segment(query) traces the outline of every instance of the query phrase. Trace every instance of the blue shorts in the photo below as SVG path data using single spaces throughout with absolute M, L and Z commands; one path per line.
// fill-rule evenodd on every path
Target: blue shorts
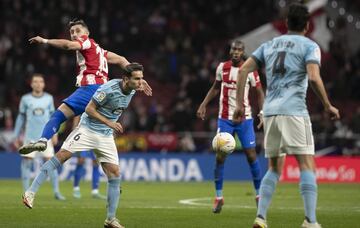
M 63 100 L 63 102 L 71 108 L 75 114 L 75 116 L 82 114 L 84 112 L 87 105 L 96 91 L 100 86 L 101 85 L 87 85 L 89 86 L 84 86 L 80 87 L 73 92 L 69 97 Z
M 81 158 L 91 158 L 89 159 L 95 160 L 96 158 L 96 157 L 93 151 L 83 151 L 75 153 L 75 156 Z
M 237 124 L 233 123 L 233 121 L 224 119 L 218 119 L 218 132 L 227 132 L 233 135 L 236 133 L 244 149 L 254 148 L 256 147 L 255 138 L 255 134 L 253 124 L 253 119 L 248 119 Z

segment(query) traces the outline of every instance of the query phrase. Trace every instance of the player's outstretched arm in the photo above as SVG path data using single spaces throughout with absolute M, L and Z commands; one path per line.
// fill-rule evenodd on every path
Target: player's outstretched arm
M 221 83 L 220 81 L 217 81 L 216 78 L 212 86 L 209 90 L 206 96 L 200 105 L 197 111 L 197 117 L 203 120 L 205 119 L 206 111 L 206 107 L 211 100 L 218 95 L 219 91 L 220 91 Z
M 332 105 L 329 100 L 322 80 L 320 74 L 320 70 L 318 65 L 314 63 L 308 63 L 306 67 L 309 80 L 311 86 L 316 95 L 318 96 L 322 103 L 324 107 L 326 112 L 330 114 L 332 120 L 336 120 L 340 118 L 339 110 L 333 106 Z
M 258 103 L 259 110 L 261 110 L 257 116 L 259 117 L 259 125 L 258 123 L 257 127 L 259 130 L 263 125 L 263 114 L 262 112 L 264 100 L 264 95 L 265 97 L 262 86 L 258 86 L 260 87 L 256 87 L 256 88 Z
M 147 96 L 152 96 L 152 89 L 149 84 L 148 84 L 146 80 L 142 79 L 141 80 L 141 85 L 139 89 L 136 90 L 144 92 Z
M 64 39 L 46 39 L 42 37 L 38 36 L 37 36 L 29 39 L 30 44 L 47 44 L 54 47 L 61 49 L 68 50 L 80 50 L 81 48 L 81 47 L 80 43 L 76 41 L 72 41 Z
M 86 113 L 91 117 L 105 124 L 114 130 L 119 133 L 122 133 L 123 131 L 122 125 L 121 124 L 117 122 L 113 122 L 102 115 L 97 111 L 97 107 L 94 101 L 92 99 L 88 104 L 85 110 Z
M 249 72 L 253 72 L 253 71 L 257 70 L 258 67 L 255 61 L 252 57 L 249 57 L 245 62 L 240 68 L 238 72 L 237 78 L 236 89 L 236 107 L 234 111 L 233 117 L 233 121 L 236 122 L 240 122 L 242 117 L 243 117 L 245 112 L 243 103 L 246 83 Z
M 109 51 L 108 51 L 107 55 L 107 59 L 108 63 L 117 65 L 121 67 L 123 69 L 125 69 L 125 66 L 129 64 L 128 60 L 124 57 Z

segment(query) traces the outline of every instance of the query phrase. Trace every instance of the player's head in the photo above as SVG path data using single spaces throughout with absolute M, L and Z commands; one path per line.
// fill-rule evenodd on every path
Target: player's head
M 70 21 L 68 25 L 69 26 L 69 30 L 71 38 L 71 40 L 75 40 L 82 36 L 83 35 L 89 35 L 89 31 L 88 27 L 84 21 L 80 19 L 75 19 L 71 21 Z
M 34 73 L 31 77 L 31 83 L 30 85 L 33 91 L 37 93 L 39 93 L 43 92 L 44 88 L 45 88 L 45 84 L 44 77 L 43 75 L 38 73 Z
M 290 31 L 301 32 L 305 32 L 308 30 L 309 22 L 310 15 L 308 9 L 305 5 L 298 3 L 293 3 L 289 6 L 287 18 L 287 22 L 288 30 Z
M 241 60 L 242 60 L 244 53 L 245 46 L 243 42 L 239 39 L 236 39 L 232 41 L 230 48 L 230 56 L 233 63 L 233 65 L 238 65 Z
M 127 88 L 133 90 L 139 89 L 139 88 L 141 85 L 141 81 L 143 77 L 143 71 L 144 69 L 142 65 L 138 63 L 134 62 L 129 64 L 125 67 L 123 80 Z

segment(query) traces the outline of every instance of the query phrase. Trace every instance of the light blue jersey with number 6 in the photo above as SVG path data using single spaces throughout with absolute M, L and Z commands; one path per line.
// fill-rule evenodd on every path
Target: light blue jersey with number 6
M 265 65 L 267 86 L 266 96 L 263 108 L 264 116 L 280 115 L 309 116 L 305 100 L 308 84 L 308 78 L 306 68 L 307 63 L 315 63 L 320 65 L 321 59 L 321 54 L 319 46 L 313 41 L 303 36 L 289 34 L 277 37 L 263 44 L 256 50 L 252 54 L 252 56 L 259 66 Z

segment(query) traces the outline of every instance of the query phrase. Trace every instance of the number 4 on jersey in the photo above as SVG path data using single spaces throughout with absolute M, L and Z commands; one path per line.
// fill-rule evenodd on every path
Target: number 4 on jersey
M 276 74 L 281 74 L 281 76 L 284 76 L 285 72 L 286 74 L 286 69 L 284 65 L 285 58 L 286 54 L 286 52 L 282 51 L 283 52 L 278 52 L 278 54 L 274 62 L 273 68 L 272 73 L 273 71 L 273 76 L 278 75 Z

